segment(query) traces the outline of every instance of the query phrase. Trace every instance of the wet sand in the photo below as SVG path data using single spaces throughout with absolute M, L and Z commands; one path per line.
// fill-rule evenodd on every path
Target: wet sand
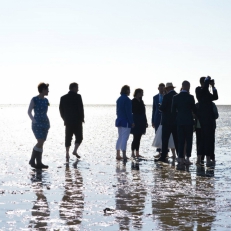
M 44 149 L 43 162 L 49 165 L 49 170 L 39 171 L 32 170 L 28 163 L 35 140 L 27 113 L 27 106 L 0 106 L 0 134 L 1 146 L 0 150 L 1 160 L 0 183 L 0 230 L 112 230 L 184 230 L 188 231 L 231 230 L 231 164 L 230 160 L 231 106 L 218 106 L 220 117 L 217 122 L 216 141 L 216 168 L 203 168 L 195 166 L 196 156 L 194 141 L 192 156 L 193 165 L 187 168 L 181 169 L 170 158 L 168 164 L 157 164 L 153 162 L 154 149 L 151 145 L 154 137 L 153 129 L 149 126 L 147 133 L 142 139 L 140 154 L 145 156 L 147 160 L 141 160 L 136 166 L 130 160 L 125 164 L 115 161 L 115 144 L 118 132 L 114 126 L 115 106 L 85 106 L 86 121 L 84 128 L 84 141 L 78 152 L 82 157 L 78 163 L 73 155 L 68 165 L 65 160 L 64 137 L 64 127 L 57 106 L 51 106 L 48 113 L 51 123 L 51 128 Z M 151 107 L 147 105 L 147 113 L 148 121 L 151 121 Z M 128 155 L 130 156 L 131 136 L 128 143 Z M 104 212 L 105 207 L 110 209 Z

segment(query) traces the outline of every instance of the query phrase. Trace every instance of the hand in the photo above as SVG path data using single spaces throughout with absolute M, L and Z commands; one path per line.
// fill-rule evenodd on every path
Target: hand
M 211 80 L 211 77 L 209 76 L 207 76 L 207 79 Z
M 131 126 L 133 129 L 135 126 L 135 124 L 133 122 Z
M 33 118 L 32 123 L 35 124 L 36 122 L 35 118 L 34 120 Z
M 153 124 L 152 123 L 152 127 L 155 128 L 155 125 Z
M 146 124 L 146 128 L 148 128 L 148 124 Z

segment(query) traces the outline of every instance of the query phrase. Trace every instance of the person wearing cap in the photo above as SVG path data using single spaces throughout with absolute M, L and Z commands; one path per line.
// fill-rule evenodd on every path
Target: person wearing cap
M 172 101 L 173 97 L 177 94 L 175 90 L 173 89 L 175 88 L 171 82 L 169 82 L 165 85 L 165 89 L 167 93 L 163 98 L 162 104 L 160 105 L 159 109 L 162 113 L 161 126 L 162 124 L 162 152 L 160 158 L 156 159 L 155 158 L 155 162 L 161 161 L 165 163 L 168 152 L 168 146 L 170 135 L 172 134 L 177 155 L 178 153 L 178 146 L 177 131 L 176 118 L 176 114 L 173 114 L 171 108 L 172 110 Z
M 161 83 L 160 83 L 158 87 L 158 89 L 159 93 L 153 97 L 152 115 L 152 126 L 155 130 L 155 134 L 157 131 L 161 121 L 162 112 L 159 109 L 159 105 L 162 104 L 165 88 L 165 84 Z M 156 156 L 154 157 L 156 158 L 160 157 L 161 148 L 157 148 L 157 152 L 159 152 L 160 153 Z
M 190 88 L 190 84 L 187 80 L 182 83 L 182 88 L 181 92 L 173 97 L 172 108 L 172 113 L 177 115 L 176 120 L 177 118 L 177 127 L 178 141 L 179 159 L 179 163 L 182 164 L 192 164 L 189 159 L 191 156 L 193 137 L 193 127 L 194 123 L 193 114 L 196 115 L 196 108 L 195 103 L 194 96 L 190 95 L 189 92 Z M 184 153 L 185 145 L 186 143 L 186 153 L 187 157 L 185 161 Z
M 38 86 L 39 95 L 32 98 L 28 110 L 28 114 L 32 122 L 32 130 L 37 140 L 37 144 L 34 146 L 29 164 L 34 168 L 40 169 L 44 168 L 44 169 L 48 168 L 48 166 L 43 164 L 42 161 L 43 145 L 47 138 L 49 127 L 50 129 L 50 123 L 47 114 L 49 103 L 48 99 L 44 97 L 47 96 L 49 92 L 49 84 L 41 83 Z M 34 117 L 32 114 L 33 109 L 34 111 Z M 36 159 L 36 164 L 35 162 Z

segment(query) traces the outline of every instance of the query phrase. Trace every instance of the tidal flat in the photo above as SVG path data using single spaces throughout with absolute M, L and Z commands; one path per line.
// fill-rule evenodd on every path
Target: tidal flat
M 36 143 L 31 127 L 31 123 L 27 113 L 27 105 L 0 105 L 0 152 L 1 160 L 0 183 L 0 230 L 106 230 L 110 231 L 119 230 L 207 231 L 212 230 L 225 231 L 231 230 L 231 163 L 230 159 L 231 133 L 231 106 L 218 106 L 220 116 L 217 121 L 216 138 L 216 164 L 214 168 L 202 168 L 195 165 L 196 160 L 195 133 L 192 156 L 193 165 L 182 169 L 170 158 L 168 163 L 164 164 L 154 163 L 155 149 L 151 146 L 154 136 L 154 131 L 151 125 L 151 106 L 146 107 L 149 124 L 146 135 L 142 136 L 140 152 L 145 158 L 135 164 L 130 160 L 125 163 L 116 161 L 115 156 L 115 144 L 117 137 L 117 130 L 114 125 L 115 119 L 115 106 L 99 105 L 85 106 L 84 140 L 79 150 L 80 160 L 76 162 L 76 157 L 72 155 L 69 164 L 65 161 L 64 133 L 65 128 L 59 114 L 58 105 L 51 105 L 48 112 L 51 126 L 44 148 L 43 163 L 50 165 L 48 170 L 33 170 L 28 163 L 33 147 Z M 132 139 L 131 135 L 128 144 L 128 156 L 131 155 L 130 147 Z

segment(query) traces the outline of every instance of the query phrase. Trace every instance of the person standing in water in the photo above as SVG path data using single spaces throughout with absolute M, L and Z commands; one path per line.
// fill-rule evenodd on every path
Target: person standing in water
M 146 114 L 146 110 L 145 105 L 142 99 L 143 95 L 143 90 L 141 89 L 136 89 L 134 93 L 134 97 L 132 100 L 132 106 L 133 120 L 136 126 L 131 129 L 131 134 L 133 134 L 133 140 L 131 145 L 132 155 L 133 159 L 135 157 L 144 157 L 139 154 L 140 142 L 142 135 L 146 133 L 146 129 L 148 126 Z M 136 150 L 136 154 L 135 156 L 135 152 Z
M 41 83 L 38 86 L 39 95 L 32 98 L 32 99 L 29 106 L 28 113 L 29 116 L 32 121 L 32 130 L 37 140 L 37 144 L 34 146 L 29 164 L 34 168 L 41 169 L 47 169 L 48 167 L 49 166 L 43 164 L 42 161 L 43 145 L 47 138 L 49 127 L 50 129 L 50 123 L 47 114 L 49 103 L 48 99 L 44 97 L 47 96 L 49 92 L 49 84 Z M 34 110 L 34 117 L 32 114 L 32 110 Z M 36 159 L 36 164 L 35 162 Z
M 84 121 L 84 109 L 81 95 L 77 93 L 79 92 L 78 84 L 74 82 L 69 85 L 69 93 L 61 97 L 59 106 L 60 114 L 64 122 L 65 127 L 66 125 L 65 136 L 66 158 L 68 162 L 70 157 L 69 155 L 69 151 L 73 134 L 75 135 L 75 145 L 74 150 L 72 154 L 74 155 L 78 158 L 80 158 L 80 156 L 77 152 L 78 149 L 82 142 L 83 138 L 83 131 L 82 124 Z
M 121 160 L 122 159 L 127 160 L 126 152 L 127 144 L 128 139 L 130 134 L 131 128 L 135 126 L 134 121 L 133 123 L 132 108 L 132 103 L 129 97 L 130 93 L 130 88 L 127 84 L 122 87 L 120 94 L 122 95 L 117 99 L 116 104 L 116 110 L 117 118 L 115 122 L 115 125 L 118 129 L 118 139 L 116 145 L 117 154 L 116 158 L 117 160 Z M 120 152 L 122 149 L 123 157 L 120 156 Z

